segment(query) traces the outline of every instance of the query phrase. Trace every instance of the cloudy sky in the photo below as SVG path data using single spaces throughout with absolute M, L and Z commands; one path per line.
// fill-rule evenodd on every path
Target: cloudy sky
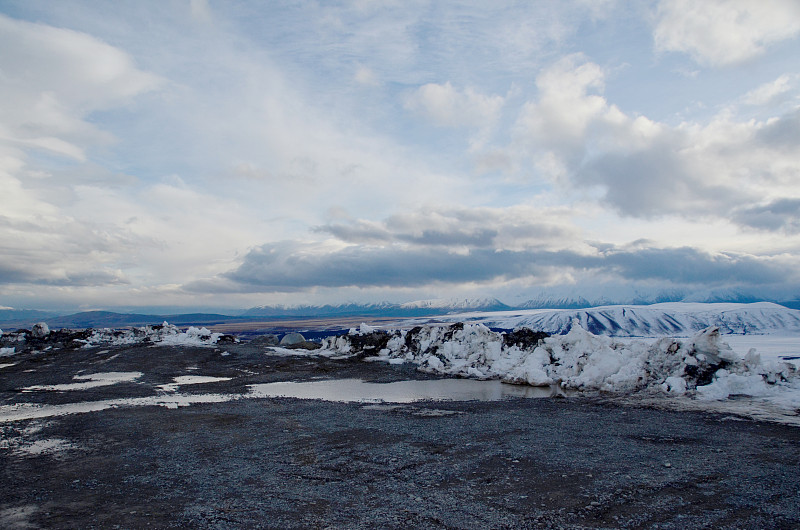
M 794 0 L 529 1 L 312 1 L 236 2 L 207 0 L 121 1 L 2 0 L 0 12 L 0 306 L 24 308 L 237 308 L 263 304 L 392 301 L 455 296 L 494 296 L 513 304 L 545 292 L 584 293 L 737 288 L 764 297 L 800 298 L 800 3 Z

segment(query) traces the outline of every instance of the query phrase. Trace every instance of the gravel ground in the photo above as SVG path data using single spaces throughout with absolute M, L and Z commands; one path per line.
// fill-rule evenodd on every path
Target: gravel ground
M 609 404 L 594 397 L 546 399 L 506 399 L 501 401 L 423 402 L 401 405 L 327 402 L 284 398 L 235 400 L 169 409 L 161 406 L 119 407 L 102 411 L 0 423 L 0 466 L 3 486 L 0 492 L 0 528 L 14 528 L 574 528 L 800 528 L 800 428 L 706 413 L 669 411 Z M 243 344 L 214 348 L 133 346 L 23 354 L 3 359 L 0 371 L 0 404 L 34 403 L 57 404 L 159 395 L 158 387 L 181 375 L 227 377 L 231 380 L 181 387 L 180 393 L 246 393 L 251 383 L 356 378 L 377 382 L 430 378 L 409 366 L 271 356 L 261 348 Z M 138 380 L 84 390 L 22 392 L 27 386 L 71 383 L 78 372 L 143 372 Z

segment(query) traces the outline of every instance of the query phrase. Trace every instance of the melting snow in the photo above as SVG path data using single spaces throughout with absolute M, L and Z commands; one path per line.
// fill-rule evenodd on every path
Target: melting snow
M 161 385 L 157 388 L 167 392 L 173 392 L 177 391 L 178 387 L 185 385 L 191 385 L 225 381 L 232 379 L 229 377 L 218 377 L 206 376 L 188 375 L 186 376 L 179 376 L 174 378 L 172 383 Z
M 82 390 L 111 385 L 124 382 L 132 382 L 144 375 L 140 372 L 109 372 L 105 373 L 100 373 L 81 375 L 76 375 L 72 378 L 83 382 L 63 384 L 47 385 L 36 385 L 23 388 L 22 391 L 59 391 Z

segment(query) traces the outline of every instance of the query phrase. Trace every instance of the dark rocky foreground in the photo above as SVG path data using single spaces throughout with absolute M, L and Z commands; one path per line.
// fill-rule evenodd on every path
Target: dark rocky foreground
M 238 400 L 169 409 L 155 406 L 115 408 L 96 412 L 0 423 L 0 528 L 327 528 L 800 528 L 800 428 L 705 414 L 613 406 L 594 398 L 514 399 L 492 402 L 420 402 L 409 405 L 337 403 L 279 398 Z M 263 346 L 240 344 L 212 348 L 132 346 L 22 353 L 0 361 L 15 364 L 0 369 L 0 405 L 29 402 L 55 404 L 157 395 L 159 386 L 180 375 L 231 376 L 231 380 L 182 387 L 180 393 L 245 393 L 255 383 L 356 377 L 378 382 L 427 377 L 409 366 L 268 356 Z M 72 383 L 74 374 L 99 372 L 143 372 L 139 380 L 85 390 L 21 392 L 22 387 Z

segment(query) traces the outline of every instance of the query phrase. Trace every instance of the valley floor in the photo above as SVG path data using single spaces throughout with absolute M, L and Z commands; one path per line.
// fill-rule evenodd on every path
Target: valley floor
M 204 399 L 200 396 L 243 396 L 254 385 L 282 381 L 312 381 L 354 378 L 378 383 L 435 378 L 416 372 L 413 366 L 317 358 L 271 356 L 247 343 L 217 347 L 163 346 L 116 346 L 13 356 L 0 373 L 0 477 L 0 525 L 4 528 L 187 528 L 378 528 L 797 528 L 800 524 L 800 428 L 712 413 L 668 411 L 609 403 L 598 398 L 509 398 L 497 401 L 420 401 L 406 404 L 348 403 L 278 398 Z M 91 412 L 14 419 L 10 411 L 69 405 L 80 402 L 111 402 L 117 405 Z M 160 406 L 125 406 L 125 399 L 151 399 Z M 184 407 L 176 396 L 196 396 L 193 404 Z M 74 379 L 81 374 L 105 375 Z

